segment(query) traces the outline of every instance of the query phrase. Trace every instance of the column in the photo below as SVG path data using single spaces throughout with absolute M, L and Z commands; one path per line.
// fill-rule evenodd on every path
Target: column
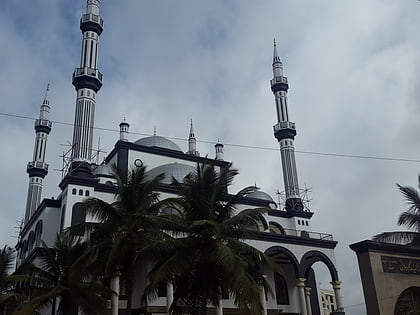
M 311 288 L 309 287 L 305 287 L 305 296 L 307 312 L 308 315 L 312 315 L 311 303 L 310 298 L 311 292 Z
M 262 286 L 261 284 L 260 289 L 260 301 L 263 311 L 262 315 L 267 315 L 267 307 L 265 291 L 263 284 Z
M 111 281 L 111 289 L 115 292 L 111 297 L 111 314 L 114 315 L 118 315 L 119 301 L 119 295 L 120 281 L 120 277 L 119 273 L 113 277 Z
M 167 314 L 169 315 L 170 313 L 170 308 L 173 301 L 173 286 L 171 282 L 168 282 L 167 285 Z
M 219 302 L 217 306 L 216 304 L 216 315 L 223 315 L 223 310 L 222 299 L 219 299 Z
M 331 284 L 332 284 L 335 295 L 336 303 L 338 312 L 339 311 L 343 311 L 343 306 L 341 298 L 340 290 L 341 288 L 341 281 L 332 281 Z
M 308 315 L 306 305 L 305 294 L 305 290 L 304 292 L 305 286 L 306 278 L 298 278 L 297 281 L 297 286 L 299 294 L 300 303 L 301 313 L 303 315 Z

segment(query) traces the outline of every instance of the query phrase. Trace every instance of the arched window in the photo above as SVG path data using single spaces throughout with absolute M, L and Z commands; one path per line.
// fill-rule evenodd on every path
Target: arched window
M 82 196 L 83 196 L 83 190 L 81 188 L 79 191 L 79 195 Z
M 394 313 L 396 315 L 403 315 L 410 314 L 416 315 L 420 313 L 419 308 L 420 310 L 420 287 L 410 287 L 403 291 L 399 297 L 396 303 Z
M 270 233 L 281 234 L 286 234 L 284 228 L 279 224 L 275 222 L 269 222 L 269 229 Z
M 85 191 L 85 196 L 88 197 L 89 197 L 90 194 L 88 190 Z
M 275 289 L 276 299 L 277 305 L 288 305 L 290 304 L 288 290 L 286 281 L 283 276 L 277 273 L 274 273 Z
M 75 195 L 76 195 L 77 191 L 76 188 L 73 188 L 72 190 L 72 194 Z
M 35 230 L 35 247 L 40 247 L 41 245 L 41 238 L 43 227 L 43 222 L 41 219 L 39 222 L 38 220 Z
M 32 251 L 34 247 L 35 238 L 35 234 L 34 231 L 31 231 L 29 235 L 28 242 L 28 251 L 29 253 L 32 252 Z
M 84 223 L 85 223 L 86 217 L 86 211 L 84 205 L 81 203 L 77 203 L 73 205 L 72 212 L 71 223 L 72 231 L 73 235 L 82 236 L 84 235 L 84 228 L 80 225 Z

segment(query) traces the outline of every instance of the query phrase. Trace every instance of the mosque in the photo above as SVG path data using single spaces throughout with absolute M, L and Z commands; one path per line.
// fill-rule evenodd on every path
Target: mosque
M 129 124 L 125 121 L 121 122 L 119 139 L 102 164 L 98 165 L 93 162 L 92 149 L 96 96 L 102 87 L 102 74 L 98 68 L 98 43 L 105 24 L 100 14 L 100 0 L 87 0 L 86 13 L 81 16 L 82 48 L 80 66 L 73 71 L 72 82 L 76 91 L 76 100 L 71 157 L 71 163 L 59 185 L 60 192 L 56 198 L 41 198 L 43 182 L 48 174 L 48 165 L 45 160 L 47 140 L 52 130 L 52 123 L 49 119 L 50 109 L 57 110 L 50 104 L 48 89 L 40 109 L 39 119 L 35 121 L 35 142 L 33 159 L 27 165 L 29 181 L 24 223 L 17 245 L 17 265 L 33 260 L 42 241 L 51 247 L 57 234 L 74 225 L 85 222 L 87 216 L 80 204 L 87 198 L 95 197 L 111 203 L 114 199 L 115 183 L 110 169 L 114 164 L 124 172 L 146 164 L 150 178 L 162 173 L 166 175 L 158 188 L 162 199 L 174 195 L 175 191 L 171 184 L 172 176 L 180 181 L 200 163 L 213 165 L 219 170 L 226 168 L 231 164 L 223 158 L 223 144 L 215 143 L 215 157 L 202 157 L 197 150 L 193 126 L 191 121 L 187 150 L 183 150 L 169 139 L 155 135 L 129 142 Z M 289 119 L 287 94 L 289 86 L 287 78 L 283 73 L 283 66 L 274 41 L 273 68 L 273 77 L 270 83 L 275 102 L 277 122 L 274 126 L 274 136 L 279 141 L 286 199 L 285 206 L 278 205 L 267 193 L 260 191 L 251 193 L 241 200 L 239 210 L 251 207 L 265 207 L 270 209 L 257 229 L 258 239 L 250 243 L 282 265 L 282 272 L 278 273 L 266 268 L 267 278 L 275 293 L 274 297 L 262 295 L 261 299 L 265 314 L 288 314 L 321 315 L 319 291 L 312 266 L 317 262 L 323 263 L 328 268 L 336 302 L 335 314 L 344 314 L 340 291 L 340 283 L 334 256 L 334 250 L 337 244 L 330 234 L 313 232 L 311 226 L 311 219 L 314 213 L 305 208 L 299 188 L 294 151 L 294 142 L 297 127 Z M 167 289 L 167 293 L 144 305 L 139 299 L 133 298 L 134 314 L 167 314 L 172 292 Z M 217 308 L 212 308 L 212 314 L 236 314 L 234 302 L 226 297 Z M 136 277 L 136 289 L 132 296 L 139 297 L 145 285 L 144 272 L 139 271 Z M 121 294 L 119 301 L 119 314 L 124 314 L 125 300 Z

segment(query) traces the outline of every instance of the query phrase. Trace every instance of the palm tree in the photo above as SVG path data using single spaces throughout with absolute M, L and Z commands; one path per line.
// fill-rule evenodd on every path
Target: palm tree
M 163 174 L 148 181 L 146 174 L 146 168 L 143 166 L 130 171 L 128 175 L 114 167 L 113 175 L 117 182 L 115 198 L 115 202 L 111 203 L 92 197 L 84 202 L 87 213 L 91 214 L 95 221 L 84 225 L 91 233 L 90 239 L 95 244 L 99 258 L 98 261 L 104 261 L 103 272 L 106 278 L 111 278 L 120 274 L 126 289 L 127 299 L 127 313 L 131 315 L 135 270 L 135 266 L 139 259 L 139 250 L 152 242 L 158 235 L 162 235 L 157 227 L 156 217 L 163 204 L 159 200 L 159 194 L 156 190 L 159 183 L 163 178 Z
M 10 311 L 10 305 L 17 301 L 17 296 L 12 290 L 12 284 L 10 280 L 10 270 L 12 269 L 14 261 L 14 252 L 12 248 L 5 245 L 1 251 L 0 249 L 0 308 L 1 314 L 9 314 L 8 308 Z
M 420 246 L 420 194 L 415 188 L 407 186 L 403 186 L 396 184 L 403 195 L 407 205 L 408 205 L 408 209 L 402 213 L 399 217 L 398 221 L 398 225 L 403 225 L 407 227 L 410 231 L 406 231 L 384 232 L 374 236 L 373 239 L 377 241 L 395 243 L 400 244 L 404 244 L 412 246 Z M 420 175 L 419 177 L 419 189 L 420 187 Z
M 109 295 L 113 292 L 104 286 L 95 275 L 94 271 L 96 262 L 94 254 L 92 249 L 88 247 L 88 243 L 82 241 L 67 233 L 57 237 L 53 248 L 49 248 L 43 242 L 38 258 L 37 267 L 34 265 L 27 265 L 22 269 L 27 270 L 26 274 L 16 274 L 11 277 L 14 282 L 18 283 L 30 294 L 29 301 L 20 307 L 14 314 L 19 315 L 34 314 L 48 305 L 52 305 L 52 314 L 56 313 L 62 315 L 73 315 L 77 314 L 79 309 L 85 314 L 107 314 L 107 301 L 101 295 Z
M 153 245 L 156 264 L 149 274 L 149 283 L 145 290 L 143 300 L 156 298 L 160 286 L 168 282 L 172 283 L 174 290 L 174 299 L 170 309 L 176 314 L 181 313 L 186 309 L 191 314 L 206 314 L 208 304 L 218 305 L 224 291 L 231 295 L 242 314 L 261 314 L 262 308 L 260 300 L 262 286 L 271 293 L 270 289 L 260 269 L 261 265 L 268 262 L 263 253 L 243 241 L 247 239 L 254 238 L 255 234 L 250 229 L 260 221 L 265 210 L 261 208 L 238 211 L 237 205 L 241 198 L 256 189 L 255 187 L 246 187 L 233 196 L 227 193 L 227 188 L 232 182 L 238 171 L 229 167 L 218 172 L 211 165 L 197 165 L 196 171 L 187 175 L 182 183 L 173 179 L 180 198 L 166 199 L 166 203 L 179 210 L 182 214 L 178 216 L 172 215 L 166 215 L 167 227 L 161 226 L 170 232 L 176 237 L 171 240 L 171 246 L 163 246 Z

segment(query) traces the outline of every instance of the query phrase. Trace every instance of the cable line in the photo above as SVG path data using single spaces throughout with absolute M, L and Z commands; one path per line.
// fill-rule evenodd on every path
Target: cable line
M 395 158 L 391 157 L 379 156 L 362 155 L 352 154 L 332 153 L 328 152 L 308 151 L 302 150 L 295 150 L 296 153 L 303 154 L 323 156 L 334 157 L 361 159 L 375 160 L 386 161 L 401 162 L 420 163 L 420 159 Z M 280 148 L 274 148 L 259 146 L 242 144 L 234 143 L 223 143 L 224 146 L 235 147 L 249 149 L 271 151 L 275 151 L 279 152 Z M 35 121 L 37 119 L 32 117 L 1 112 L 0 111 L 0 115 L 14 118 L 31 120 Z M 120 131 L 116 129 L 101 127 L 93 127 L 94 129 L 103 131 L 114 132 L 119 133 Z M 60 125 L 73 126 L 75 124 L 66 122 L 56 121 L 51 120 L 52 123 Z M 163 137 L 174 140 L 186 141 L 189 139 L 185 138 L 172 136 L 163 136 Z M 129 131 L 130 134 L 145 136 L 152 136 L 152 134 Z M 211 144 L 215 144 L 215 141 L 201 140 L 195 140 L 199 143 Z

